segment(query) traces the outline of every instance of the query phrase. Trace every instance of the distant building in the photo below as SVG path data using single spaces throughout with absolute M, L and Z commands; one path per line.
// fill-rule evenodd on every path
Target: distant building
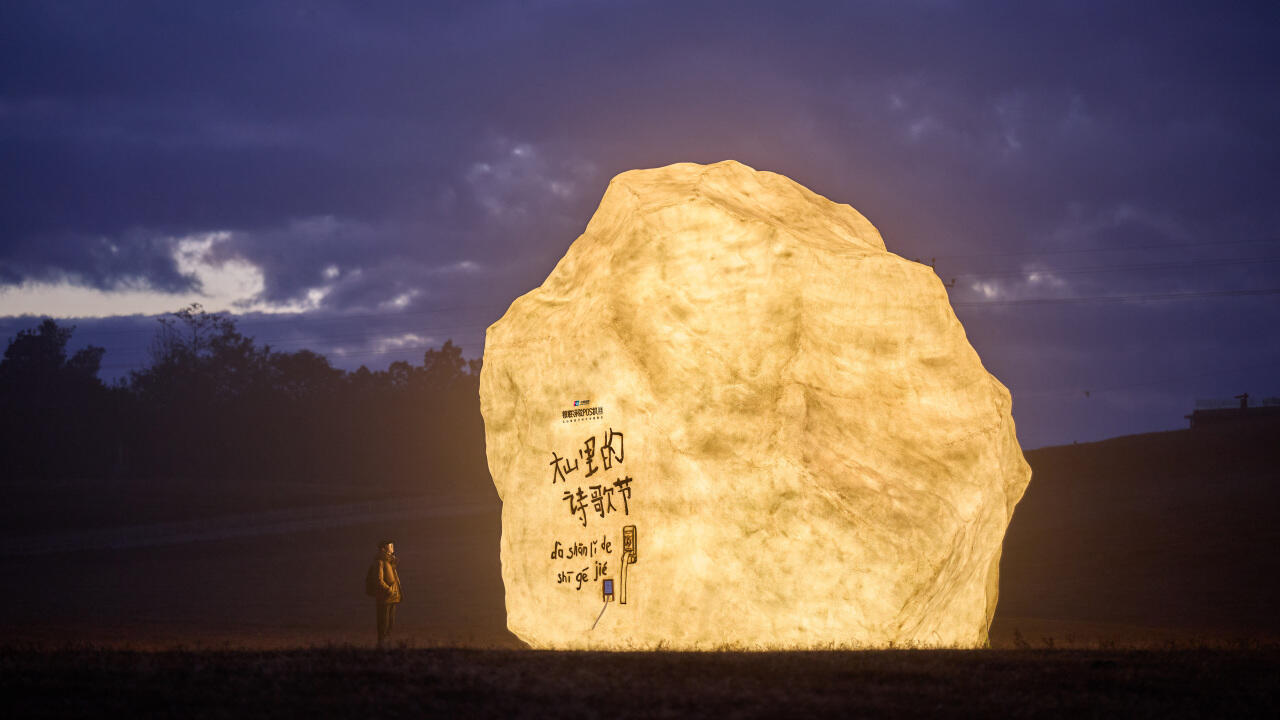
M 1192 414 L 1185 416 L 1190 422 L 1190 429 L 1221 428 L 1236 426 L 1243 424 L 1280 423 L 1280 398 L 1273 397 L 1263 399 L 1259 405 L 1250 406 L 1248 392 L 1229 399 L 1198 399 Z

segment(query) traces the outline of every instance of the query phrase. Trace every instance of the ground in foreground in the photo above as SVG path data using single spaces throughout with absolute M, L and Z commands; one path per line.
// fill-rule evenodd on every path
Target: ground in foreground
M 1280 717 L 1280 647 L 1236 648 L 1170 648 L 1159 650 L 1046 650 L 805 652 L 785 653 L 588 653 L 406 648 L 383 651 L 337 646 L 280 651 L 208 650 L 146 652 L 86 647 L 0 649 L 0 714 L 8 718 L 159 714 L 186 717 L 338 716 L 419 717 L 438 713 L 458 717 L 752 717 L 928 716 Z

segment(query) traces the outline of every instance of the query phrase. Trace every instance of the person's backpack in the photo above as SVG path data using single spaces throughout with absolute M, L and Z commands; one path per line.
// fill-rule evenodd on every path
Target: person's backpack
M 380 597 L 382 590 L 380 579 L 380 565 L 379 561 L 374 561 L 369 568 L 366 574 L 366 586 L 365 590 L 366 594 L 372 597 Z

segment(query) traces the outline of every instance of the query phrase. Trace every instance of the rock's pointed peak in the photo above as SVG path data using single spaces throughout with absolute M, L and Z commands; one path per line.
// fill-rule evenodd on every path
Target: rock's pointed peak
M 631 170 L 616 175 L 610 182 L 595 216 L 613 217 L 629 214 L 643 215 L 677 205 L 703 202 L 718 206 L 735 215 L 793 229 L 808 236 L 843 242 L 851 242 L 873 250 L 885 250 L 884 242 L 875 226 L 851 206 L 833 201 L 780 174 L 758 170 L 735 160 L 729 159 L 710 164 L 683 162 L 656 168 Z

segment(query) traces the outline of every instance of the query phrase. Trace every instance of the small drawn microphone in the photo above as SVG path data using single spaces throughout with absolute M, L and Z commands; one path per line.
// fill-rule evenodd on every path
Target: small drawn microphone
M 627 588 L 628 566 L 637 562 L 637 538 L 635 525 L 628 525 L 623 528 L 623 544 L 621 562 L 621 572 L 619 592 L 619 601 L 622 605 L 627 603 Z

